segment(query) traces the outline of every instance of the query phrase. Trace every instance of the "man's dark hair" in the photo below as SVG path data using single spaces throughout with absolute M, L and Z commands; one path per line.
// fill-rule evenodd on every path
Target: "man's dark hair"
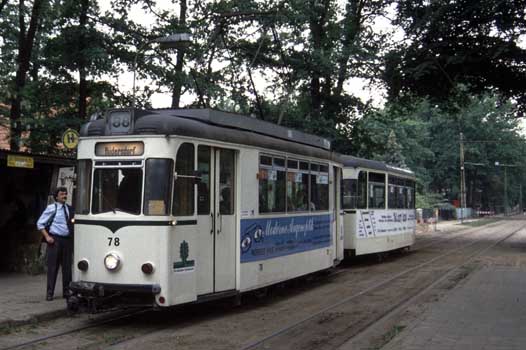
M 59 192 L 66 192 L 66 193 L 68 192 L 66 187 L 57 187 L 54 192 L 53 195 L 53 196 L 56 201 Z

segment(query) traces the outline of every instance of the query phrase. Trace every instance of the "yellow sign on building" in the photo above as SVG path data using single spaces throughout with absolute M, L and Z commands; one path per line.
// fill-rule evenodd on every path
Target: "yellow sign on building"
M 34 168 L 34 160 L 32 157 L 22 156 L 11 155 L 7 155 L 7 166 L 9 167 L 30 168 L 30 169 Z
M 66 148 L 71 149 L 76 148 L 79 142 L 79 133 L 76 131 L 72 129 L 67 129 L 64 133 L 62 137 L 62 140 L 63 144 Z

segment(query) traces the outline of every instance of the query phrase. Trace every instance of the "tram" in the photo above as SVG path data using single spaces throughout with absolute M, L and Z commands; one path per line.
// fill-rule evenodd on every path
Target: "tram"
M 165 307 L 235 295 L 336 266 L 343 258 L 343 220 L 340 202 L 342 167 L 328 140 L 245 116 L 208 109 L 165 109 L 159 110 L 113 109 L 83 125 L 78 150 L 74 261 L 71 308 L 86 307 L 92 311 L 123 305 L 148 305 L 154 307 Z
M 409 170 L 394 167 L 381 162 L 343 155 L 340 158 L 343 165 L 342 193 L 342 206 L 344 213 L 344 246 L 345 256 L 351 256 L 385 252 L 402 248 L 408 248 L 414 244 L 416 229 L 415 192 L 415 174 Z

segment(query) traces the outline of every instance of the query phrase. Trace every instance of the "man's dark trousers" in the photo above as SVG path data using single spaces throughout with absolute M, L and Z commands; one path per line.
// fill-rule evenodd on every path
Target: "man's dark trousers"
M 63 237 L 56 235 L 52 235 L 55 243 L 47 245 L 47 270 L 48 268 L 47 277 L 47 296 L 53 296 L 59 267 L 62 266 L 63 296 L 68 296 L 68 288 L 72 278 L 72 263 L 73 241 L 73 237 Z

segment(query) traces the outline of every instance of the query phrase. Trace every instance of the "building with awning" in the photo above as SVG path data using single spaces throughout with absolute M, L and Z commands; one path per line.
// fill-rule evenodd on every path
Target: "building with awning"
M 7 149 L 0 149 L 0 231 L 3 237 L 0 247 L 0 272 L 30 270 L 29 266 L 37 255 L 40 239 L 40 234 L 36 228 L 36 221 L 48 203 L 53 200 L 50 196 L 55 188 L 60 185 L 68 188 L 70 193 L 68 200 L 71 201 L 73 195 L 74 173 L 75 159 L 70 157 L 64 157 L 53 155 L 33 154 L 29 152 L 14 152 Z

